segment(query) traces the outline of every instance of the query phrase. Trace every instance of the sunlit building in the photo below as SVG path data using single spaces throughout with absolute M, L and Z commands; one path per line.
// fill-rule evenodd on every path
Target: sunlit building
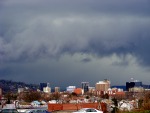
M 144 88 L 142 87 L 132 87 L 134 88 L 129 88 L 129 92 L 144 92 Z
M 83 94 L 83 89 L 81 88 L 75 88 L 74 90 L 74 94 L 75 93 L 78 95 Z
M 20 93 L 24 91 L 24 88 L 18 88 L 18 93 Z
M 66 91 L 70 93 L 74 92 L 74 91 L 76 88 L 76 86 L 68 86 L 66 89 Z
M 43 92 L 47 93 L 51 93 L 51 88 L 48 86 L 43 88 Z
M 40 90 L 46 93 L 51 93 L 51 88 L 49 83 L 40 83 Z
M 130 82 L 126 82 L 126 89 L 128 92 L 130 88 L 139 87 L 143 87 L 142 82 L 138 80 L 134 80 Z
M 93 93 L 95 91 L 95 87 L 89 87 L 89 93 Z
M 46 87 L 47 87 L 47 83 L 40 83 L 40 91 L 43 91 L 43 88 Z
M 107 91 L 110 87 L 110 81 L 106 79 L 105 80 L 97 82 L 95 86 L 95 89 L 98 91 Z
M 2 96 L 2 88 L 0 88 L 0 99 Z
M 55 87 L 55 92 L 60 92 L 60 87 Z

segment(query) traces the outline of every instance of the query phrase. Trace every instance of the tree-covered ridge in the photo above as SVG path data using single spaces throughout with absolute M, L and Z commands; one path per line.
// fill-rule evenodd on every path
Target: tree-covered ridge
M 18 90 L 18 88 L 25 88 L 34 89 L 32 90 L 39 88 L 39 85 L 35 84 L 27 84 L 23 82 L 18 82 L 10 80 L 0 80 L 0 88 L 2 88 L 3 93 L 6 93 L 11 91 L 12 92 L 17 92 Z

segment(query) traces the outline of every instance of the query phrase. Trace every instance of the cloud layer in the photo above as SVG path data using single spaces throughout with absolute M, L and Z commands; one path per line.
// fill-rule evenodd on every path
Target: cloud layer
M 17 80 L 39 83 L 37 82 L 48 81 L 52 82 L 57 79 L 65 81 L 67 78 L 71 81 L 63 84 L 69 84 L 73 80 L 76 84 L 82 81 L 89 81 L 93 84 L 98 80 L 102 80 L 106 78 L 110 79 L 114 81 L 121 76 L 126 79 L 120 81 L 129 80 L 131 75 L 147 83 L 147 77 L 149 73 L 150 57 L 149 51 L 150 47 L 149 43 L 150 39 L 150 2 L 147 0 L 119 1 L 121 0 L 109 1 L 101 1 L 97 0 L 91 1 L 90 0 L 82 1 L 77 0 L 73 1 L 66 0 L 60 1 L 55 0 L 49 1 L 31 0 L 26 0 L 22 1 L 18 0 L 3 0 L 0 4 L 0 65 L 0 74 L 1 78 L 12 79 L 17 76 Z M 28 81 L 28 76 L 32 78 Z M 57 84 L 60 82 L 56 82 L 53 84 Z M 143 79 L 142 74 L 145 75 Z M 119 84 L 123 82 L 118 82 Z

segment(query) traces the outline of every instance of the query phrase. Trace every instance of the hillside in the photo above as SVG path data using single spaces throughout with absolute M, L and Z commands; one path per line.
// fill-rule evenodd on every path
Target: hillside
M 17 82 L 10 80 L 0 80 L 0 88 L 2 88 L 3 93 L 12 92 L 17 92 L 18 90 L 18 88 L 28 88 L 32 90 L 36 90 L 38 87 L 39 89 L 39 85 L 35 84 L 28 84 L 21 82 Z

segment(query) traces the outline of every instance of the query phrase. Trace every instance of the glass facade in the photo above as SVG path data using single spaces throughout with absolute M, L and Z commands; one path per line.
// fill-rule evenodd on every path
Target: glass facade
M 126 82 L 126 90 L 129 91 L 129 88 L 138 87 L 143 87 L 143 86 L 141 81 L 134 81 L 132 82 Z
M 47 87 L 47 83 L 40 83 L 40 90 L 43 91 L 43 88 L 46 87 Z

